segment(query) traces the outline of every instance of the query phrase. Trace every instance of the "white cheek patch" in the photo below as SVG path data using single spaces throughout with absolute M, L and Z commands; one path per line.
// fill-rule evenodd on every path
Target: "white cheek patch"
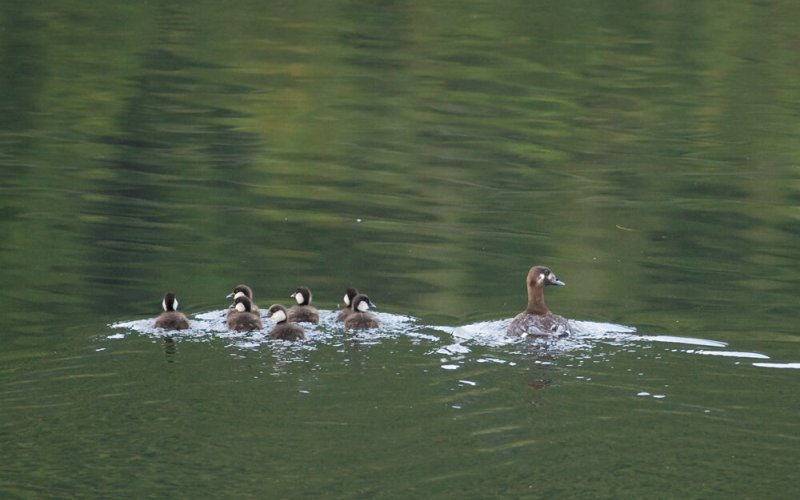
M 241 302 L 240 302 L 235 305 L 235 309 L 239 312 L 245 312 L 246 310 L 246 309 L 245 305 Z
M 303 295 L 299 292 L 296 292 L 293 296 L 296 301 L 298 305 L 302 305 L 304 301 Z
M 361 312 L 366 312 L 368 311 L 370 307 L 368 303 L 366 301 L 362 301 L 358 303 L 357 309 Z
M 546 275 L 543 273 L 542 272 L 539 276 L 539 277 L 538 281 L 541 282 L 546 280 Z
M 172 302 L 173 310 L 177 310 L 179 306 L 179 303 L 177 299 L 173 299 L 173 304 Z
M 277 310 L 272 314 L 272 318 L 274 321 L 279 323 L 284 321 L 288 318 L 287 317 L 283 310 Z
M 350 298 L 348 294 L 345 294 L 343 298 L 343 302 L 344 302 L 346 306 L 350 306 L 351 304 Z
M 237 298 L 245 296 L 244 292 L 240 291 L 239 292 L 235 292 L 237 293 L 233 296 L 234 302 Z
M 167 311 L 167 304 L 166 299 L 163 299 L 162 302 L 162 307 L 164 311 Z

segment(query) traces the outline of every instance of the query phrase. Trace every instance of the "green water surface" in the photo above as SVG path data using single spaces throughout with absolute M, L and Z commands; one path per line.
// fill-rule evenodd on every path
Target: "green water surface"
M 793 2 L 568 1 L 88 2 L 10 0 L 0 10 L 0 498 L 798 498 L 800 443 L 798 296 L 800 244 L 800 4 Z M 316 305 L 327 313 L 337 307 L 347 285 L 367 290 L 387 321 L 381 332 L 355 334 L 327 324 L 293 347 L 213 328 L 167 339 L 143 326 L 159 313 L 163 292 L 174 289 L 190 319 L 207 318 L 229 306 L 225 295 L 241 281 L 254 286 L 258 305 L 283 302 L 299 283 L 312 287 Z M 545 263 L 568 285 L 546 293 L 552 310 L 589 326 L 565 344 L 548 347 L 505 341 L 501 323 L 524 308 L 526 270 Z M 616 335 L 608 322 L 636 331 Z

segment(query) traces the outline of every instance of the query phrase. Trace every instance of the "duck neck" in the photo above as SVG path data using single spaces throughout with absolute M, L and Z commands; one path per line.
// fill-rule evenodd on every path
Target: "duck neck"
M 544 299 L 544 286 L 530 286 L 528 289 L 528 305 L 526 311 L 531 314 L 542 315 L 549 313 L 550 311 L 546 305 Z

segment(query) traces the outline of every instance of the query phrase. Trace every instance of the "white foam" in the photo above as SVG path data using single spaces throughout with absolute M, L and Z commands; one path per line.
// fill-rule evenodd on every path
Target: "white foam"
M 503 364 L 507 363 L 507 361 L 494 358 L 480 358 L 476 360 L 479 363 L 490 363 L 488 362 L 499 364 Z
M 618 324 L 603 322 L 598 322 L 574 320 L 569 320 L 569 324 L 575 335 L 597 338 L 616 337 L 620 334 L 630 334 L 636 332 L 636 328 Z
M 753 363 L 753 366 L 768 368 L 789 369 L 800 369 L 800 363 Z
M 469 348 L 461 344 L 456 343 L 444 346 L 436 350 L 435 353 L 445 355 L 450 355 L 465 354 L 471 352 Z
M 500 346 L 515 343 L 518 339 L 506 335 L 506 331 L 510 320 L 501 320 L 497 321 L 488 321 L 465 325 L 450 330 L 452 337 L 460 344 L 467 342 L 472 342 L 480 345 L 493 346 Z M 444 327 L 435 327 L 438 329 L 444 331 Z
M 728 351 L 695 350 L 691 349 L 689 350 L 685 350 L 684 352 L 692 354 L 696 354 L 716 356 L 729 357 L 745 358 L 760 359 L 771 359 L 767 356 L 759 353 L 746 352 Z
M 760 360 L 769 360 L 769 356 L 759 353 L 717 349 L 726 347 L 728 343 L 701 338 L 661 335 L 638 335 L 635 328 L 612 323 L 569 320 L 572 332 L 570 336 L 561 338 L 525 339 L 507 336 L 506 331 L 512 319 L 485 321 L 460 326 L 434 325 L 423 325 L 415 317 L 381 312 L 371 312 L 381 324 L 379 328 L 364 330 L 345 330 L 341 322 L 336 321 L 339 310 L 320 310 L 320 325 L 303 324 L 307 341 L 298 343 L 309 349 L 316 349 L 320 344 L 341 345 L 342 339 L 352 339 L 365 346 L 382 344 L 388 338 L 405 337 L 415 344 L 432 345 L 426 354 L 440 357 L 442 370 L 458 370 L 464 362 L 492 363 L 511 367 L 516 366 L 513 356 L 528 353 L 532 350 L 545 349 L 552 355 L 557 355 L 592 350 L 600 343 L 619 347 L 625 352 L 635 353 L 656 343 L 678 344 L 671 352 Z M 268 341 L 266 331 L 243 333 L 228 331 L 226 321 L 227 308 L 198 313 L 190 319 L 190 329 L 180 331 L 166 331 L 154 328 L 154 318 L 115 323 L 110 327 L 136 332 L 156 338 L 170 337 L 176 340 L 207 341 L 215 338 L 227 340 L 229 346 L 245 350 L 258 349 L 266 343 L 278 350 L 278 343 Z M 800 363 L 752 363 L 759 367 L 799 369 Z M 108 339 L 118 340 L 126 338 L 128 332 L 107 335 Z M 501 349 L 494 357 L 486 348 Z M 702 347 L 698 349 L 678 347 L 682 345 Z M 513 351 L 508 351 L 507 346 L 513 346 Z M 512 355 L 512 360 L 501 359 Z M 472 358 L 472 353 L 482 353 Z
M 212 311 L 201 313 L 194 315 L 194 318 L 201 320 L 213 320 L 221 318 L 225 316 L 226 310 L 222 311 L 216 310 L 218 311 Z
M 656 342 L 673 343 L 691 345 L 697 345 L 709 347 L 726 347 L 728 344 L 724 342 L 717 341 L 699 338 L 672 336 L 632 336 L 630 340 L 644 340 Z

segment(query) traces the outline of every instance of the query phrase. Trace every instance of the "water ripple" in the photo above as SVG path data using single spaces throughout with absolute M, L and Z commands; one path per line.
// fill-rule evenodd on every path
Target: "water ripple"
M 347 342 L 354 342 L 362 346 L 378 345 L 387 339 L 402 337 L 410 339 L 412 343 L 435 345 L 425 354 L 440 357 L 440 368 L 444 370 L 459 370 L 466 361 L 499 365 L 516 366 L 520 356 L 535 353 L 541 354 L 536 361 L 543 363 L 562 354 L 576 356 L 601 344 L 618 347 L 623 350 L 659 343 L 674 344 L 678 346 L 700 346 L 706 349 L 682 348 L 678 347 L 669 350 L 685 354 L 749 359 L 771 359 L 765 354 L 724 349 L 728 344 L 720 341 L 686 336 L 636 334 L 636 328 L 612 323 L 571 320 L 573 335 L 567 338 L 549 339 L 523 339 L 506 336 L 506 330 L 511 319 L 493 320 L 458 326 L 428 325 L 413 316 L 381 312 L 374 314 L 382 326 L 369 330 L 347 330 L 336 320 L 338 310 L 320 310 L 320 325 L 304 324 L 307 342 L 270 341 L 267 336 L 273 321 L 263 316 L 265 327 L 261 331 L 245 332 L 228 331 L 225 319 L 226 309 L 195 314 L 189 320 L 190 328 L 182 331 L 167 331 L 153 327 L 153 318 L 113 323 L 110 327 L 161 339 L 202 342 L 220 339 L 227 342 L 224 346 L 241 350 L 257 350 L 264 344 L 270 344 L 284 361 L 301 360 L 299 353 L 316 349 L 318 345 L 343 345 L 345 331 Z M 798 363 L 753 363 L 754 366 L 777 368 L 798 368 Z M 110 340 L 123 340 L 128 333 L 119 332 L 105 336 Z M 486 348 L 497 353 L 487 357 Z

